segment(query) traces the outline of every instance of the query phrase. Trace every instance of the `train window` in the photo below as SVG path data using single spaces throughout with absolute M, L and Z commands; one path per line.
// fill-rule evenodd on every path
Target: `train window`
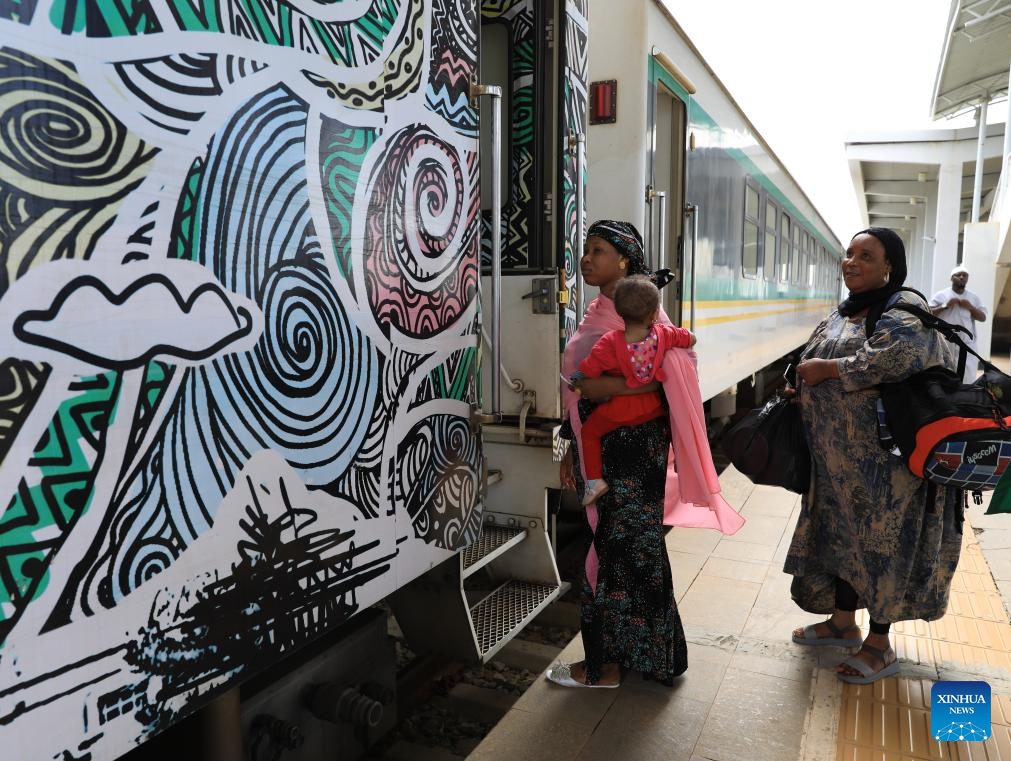
M 807 234 L 806 239 L 807 243 L 805 259 L 805 265 L 804 284 L 807 288 L 813 286 L 813 277 L 815 265 L 815 255 L 816 257 L 815 240 L 812 234 Z
M 714 204 L 715 208 L 711 210 L 712 223 L 721 226 L 716 229 L 733 230 L 741 223 L 739 215 L 741 201 L 740 196 L 742 190 L 738 184 L 738 178 L 721 175 L 717 177 L 713 198 L 734 198 L 736 202 L 732 204 L 728 203 Z M 718 236 L 722 239 L 714 248 L 712 254 L 712 263 L 714 267 L 731 268 L 735 273 L 740 265 L 741 250 L 740 245 L 740 239 L 735 235 Z
M 759 202 L 760 198 L 758 187 L 747 179 L 745 191 L 745 205 L 742 258 L 744 278 L 757 278 L 759 263 L 758 257 L 760 220 L 759 213 Z
M 802 258 L 802 238 L 803 232 L 799 224 L 793 226 L 793 243 L 791 252 L 790 273 L 790 279 L 793 284 L 797 284 L 799 281 L 800 263 Z
M 811 243 L 811 239 L 810 234 L 806 231 L 802 231 L 802 243 L 798 266 L 798 284 L 803 287 L 808 285 L 808 271 Z
M 766 198 L 764 246 L 763 259 L 764 278 L 771 281 L 776 279 L 776 263 L 778 243 L 778 231 L 777 222 L 778 208 L 771 199 Z
M 787 282 L 789 278 L 790 261 L 792 254 L 791 221 L 790 217 L 784 212 L 780 218 L 780 253 L 778 263 L 778 280 L 783 283 Z

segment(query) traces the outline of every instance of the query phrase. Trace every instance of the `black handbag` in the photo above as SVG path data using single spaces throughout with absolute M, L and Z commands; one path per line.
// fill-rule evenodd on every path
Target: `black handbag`
M 783 394 L 777 394 L 762 407 L 751 410 L 723 435 L 722 444 L 724 451 L 734 466 L 756 484 L 779 486 L 800 494 L 807 493 L 810 480 L 811 462 L 799 405 Z

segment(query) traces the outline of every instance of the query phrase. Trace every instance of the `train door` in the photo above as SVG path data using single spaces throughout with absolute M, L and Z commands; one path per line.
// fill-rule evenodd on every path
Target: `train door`
M 684 289 L 690 282 L 690 273 L 684 274 L 691 261 L 685 262 L 685 161 L 689 91 L 680 84 L 663 60 L 663 56 L 654 55 L 651 59 L 651 79 L 653 96 L 651 106 L 652 139 L 647 176 L 651 179 L 646 194 L 647 201 L 648 255 L 654 269 L 668 268 L 676 278 L 664 291 L 664 307 L 673 322 L 683 325 L 686 300 L 690 303 L 691 294 Z
M 482 335 L 481 403 L 472 420 L 479 423 L 487 473 L 482 485 L 483 523 L 480 538 L 456 558 L 436 568 L 396 601 L 395 613 L 410 642 L 469 660 L 488 660 L 559 594 L 561 585 L 548 533 L 547 482 L 557 482 L 557 465 L 552 463 L 551 428 L 558 416 L 559 330 L 558 285 L 551 186 L 556 181 L 552 145 L 558 141 L 551 82 L 555 71 L 554 4 L 531 0 L 506 3 L 490 0 L 481 4 L 479 92 L 491 98 L 479 100 L 481 215 L 481 292 L 479 322 Z

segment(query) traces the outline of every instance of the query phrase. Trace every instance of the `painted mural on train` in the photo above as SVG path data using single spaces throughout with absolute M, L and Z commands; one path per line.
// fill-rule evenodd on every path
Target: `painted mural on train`
M 26 0 L 0 4 L 0 526 L 0 743 L 5 758 L 111 759 L 200 704 L 207 696 L 323 633 L 470 542 L 479 530 L 480 445 L 468 426 L 478 352 L 480 220 L 476 116 L 468 91 L 476 66 L 476 4 L 454 0 L 177 0 L 124 2 Z

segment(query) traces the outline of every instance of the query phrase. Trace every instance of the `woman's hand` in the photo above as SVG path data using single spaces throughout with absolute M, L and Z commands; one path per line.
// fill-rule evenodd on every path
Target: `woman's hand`
M 567 450 L 560 463 L 559 470 L 559 476 L 560 484 L 563 489 L 568 489 L 575 490 L 576 487 L 573 456 L 571 449 L 572 444 L 570 444 L 570 448 Z
M 607 376 L 603 376 L 595 378 L 583 378 L 574 382 L 575 389 L 582 397 L 592 401 L 598 402 L 605 401 L 611 397 L 616 391 L 616 385 L 615 381 L 620 381 L 620 385 L 624 387 L 624 378 L 620 379 Z
M 798 364 L 797 369 L 797 376 L 806 384 L 813 387 L 828 379 L 839 379 L 839 373 L 838 364 L 835 360 L 821 359 L 805 359 Z

